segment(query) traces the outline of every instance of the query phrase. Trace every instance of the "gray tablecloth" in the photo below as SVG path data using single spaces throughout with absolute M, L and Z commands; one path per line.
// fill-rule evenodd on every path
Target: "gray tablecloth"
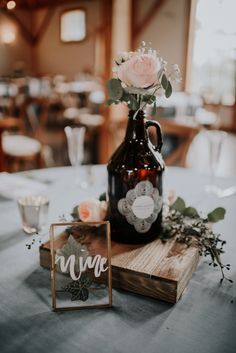
M 140 353 L 169 353 L 200 353 L 223 353 L 236 352 L 236 286 L 226 282 L 219 286 L 220 275 L 218 269 L 212 270 L 204 258 L 200 263 L 180 301 L 175 305 L 170 304 L 121 291 L 113 290 L 113 305 L 111 309 L 56 313 L 50 311 L 50 294 L 46 295 L 42 288 L 49 287 L 50 281 L 41 276 L 42 270 L 39 265 L 38 243 L 28 251 L 26 244 L 29 239 L 21 229 L 21 223 L 16 202 L 1 198 L 0 203 L 0 352 L 35 353 L 39 352 L 92 353 L 98 352 L 105 353 L 131 352 Z M 226 219 L 215 226 L 216 230 L 222 233 L 227 242 L 225 260 L 231 264 L 230 277 L 236 281 L 236 196 L 221 199 L 204 194 L 204 185 L 208 182 L 208 178 L 180 168 L 170 168 L 166 170 L 165 183 L 165 190 L 173 189 L 190 204 L 205 212 L 221 205 L 227 209 Z M 74 186 L 72 168 L 59 168 L 29 172 L 27 175 L 47 183 L 50 202 L 49 222 L 58 221 L 58 217 L 63 214 L 68 216 L 73 206 L 86 197 L 97 196 L 106 189 L 106 172 L 104 166 L 96 166 L 91 170 L 83 168 L 80 172 L 81 177 L 90 181 L 90 186 L 86 191 Z M 219 185 L 226 187 L 236 183 L 236 179 L 216 179 Z

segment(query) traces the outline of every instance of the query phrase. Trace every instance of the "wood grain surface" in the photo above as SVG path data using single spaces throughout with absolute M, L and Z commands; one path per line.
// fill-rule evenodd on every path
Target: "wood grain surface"
M 174 238 L 165 243 L 158 239 L 146 245 L 135 245 L 123 244 L 112 242 L 112 256 L 111 260 L 112 266 L 112 282 L 113 288 L 119 288 L 139 294 L 173 303 L 177 302 L 181 296 L 198 264 L 199 256 L 197 248 L 193 247 L 188 247 L 184 244 L 177 243 Z M 50 268 L 50 241 L 40 246 L 40 266 Z M 93 249 L 96 243 L 96 252 L 102 251 L 103 242 L 95 241 L 90 235 L 89 240 L 89 248 Z M 55 242 L 55 249 L 61 247 L 67 240 L 67 235 L 63 232 Z

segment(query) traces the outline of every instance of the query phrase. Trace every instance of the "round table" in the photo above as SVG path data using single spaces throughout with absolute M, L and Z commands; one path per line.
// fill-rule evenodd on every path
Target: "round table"
M 25 245 L 29 238 L 22 232 L 16 201 L 0 198 L 0 353 L 18 352 L 31 353 L 47 351 L 51 353 L 96 353 L 116 353 L 121 352 L 128 353 L 167 353 L 171 352 L 180 353 L 223 353 L 236 352 L 236 286 L 226 282 L 219 286 L 220 274 L 218 270 L 209 268 L 207 259 L 202 259 L 180 301 L 174 305 L 126 292 L 113 289 L 113 307 L 109 309 L 96 309 L 55 313 L 51 311 L 50 295 L 45 296 L 41 288 L 45 285 L 40 277 L 39 252 L 38 243 L 29 250 Z M 213 195 L 205 195 L 204 186 L 209 181 L 209 177 L 200 175 L 185 169 L 171 167 L 166 170 L 164 190 L 174 189 L 178 195 L 183 197 L 189 205 L 195 206 L 204 213 L 211 211 L 214 207 L 221 206 L 226 208 L 227 212 L 225 220 L 215 225 L 215 229 L 221 233 L 227 242 L 223 259 L 231 264 L 230 278 L 236 280 L 236 240 L 235 236 L 236 222 L 235 212 L 236 195 L 220 199 Z M 104 166 L 80 167 L 81 179 L 89 180 L 89 188 L 83 189 L 76 186 L 73 181 L 74 176 L 72 167 L 55 168 L 28 172 L 24 175 L 39 180 L 48 185 L 47 194 L 50 200 L 49 223 L 58 221 L 59 216 L 64 215 L 68 217 L 73 207 L 85 198 L 98 197 L 106 188 L 106 170 Z M 215 180 L 221 187 L 228 187 L 236 183 L 236 178 L 226 179 Z

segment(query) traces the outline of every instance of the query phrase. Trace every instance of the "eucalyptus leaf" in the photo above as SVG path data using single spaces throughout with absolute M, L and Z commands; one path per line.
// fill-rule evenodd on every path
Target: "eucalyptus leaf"
M 193 218 L 199 217 L 199 215 L 196 209 L 192 207 L 188 207 L 183 210 L 183 215 L 188 217 Z
M 161 84 L 164 90 L 166 90 L 168 88 L 169 82 L 165 74 L 162 75 Z
M 123 88 L 122 88 L 120 80 L 116 79 L 113 79 L 109 80 L 107 85 L 108 89 L 108 92 L 111 99 L 117 101 L 115 100 L 120 100 L 123 94 Z
M 175 210 L 181 213 L 183 213 L 183 210 L 184 212 L 186 205 L 185 207 L 185 202 L 182 198 L 178 197 L 174 203 L 172 204 L 170 208 L 173 210 Z
M 165 95 L 167 99 L 168 98 L 171 96 L 172 92 L 172 87 L 170 81 L 168 81 L 168 85 L 165 91 Z
M 107 106 L 111 106 L 110 105 L 116 102 L 112 99 L 107 99 L 105 102 L 106 107 Z
M 130 101 L 128 105 L 129 109 L 133 110 L 134 111 L 138 110 L 139 106 L 138 102 L 137 101 L 134 96 L 131 95 L 130 97 Z
M 122 101 L 128 102 L 130 100 L 130 96 L 129 93 L 128 93 L 124 90 L 123 89 L 123 94 L 121 100 Z
M 80 221 L 79 213 L 78 212 L 78 206 L 75 206 L 72 211 L 71 216 L 72 216 L 74 220 L 79 221 Z
M 215 209 L 207 215 L 207 218 L 209 222 L 213 222 L 214 223 L 224 219 L 226 210 L 223 208 L 221 207 L 219 207 Z
M 149 104 L 151 104 L 155 102 L 156 101 L 156 97 L 153 95 L 144 95 L 142 98 L 143 102 L 145 102 Z
M 79 257 L 83 257 L 83 259 L 87 259 L 86 258 L 89 254 L 87 246 L 84 243 L 83 245 L 76 240 L 73 236 L 74 235 L 70 235 L 66 243 L 60 248 L 56 250 L 56 259 L 58 259 L 58 257 L 63 256 L 67 262 L 68 258 L 73 254 L 74 255 L 77 260 Z M 78 272 L 81 270 L 79 261 L 76 260 L 75 265 L 75 271 Z M 58 271 L 63 272 L 62 269 L 60 261 L 57 267 Z M 67 269 L 68 272 L 65 273 L 67 273 L 70 271 L 68 270 Z
M 103 192 L 99 197 L 99 201 L 106 201 L 106 192 Z
M 156 99 L 154 102 L 152 114 L 155 115 L 156 115 L 157 111 Z
M 175 237 L 177 242 L 184 244 L 188 247 L 193 246 L 198 248 L 200 256 L 210 256 L 211 261 L 208 265 L 218 266 L 220 270 L 222 278 L 221 279 L 221 284 L 224 279 L 232 283 L 231 279 L 225 276 L 225 270 L 230 270 L 230 264 L 225 264 L 221 262 L 220 255 L 224 252 L 223 247 L 227 241 L 221 239 L 220 234 L 215 234 L 213 230 L 209 225 L 209 221 L 216 221 L 224 218 L 225 210 L 221 206 L 209 213 L 207 219 L 200 216 L 193 207 L 185 207 L 185 203 L 183 199 L 178 197 L 175 203 L 170 207 L 171 211 L 166 215 L 164 217 L 162 225 L 162 233 L 161 237 L 162 241 L 166 242 L 170 239 Z

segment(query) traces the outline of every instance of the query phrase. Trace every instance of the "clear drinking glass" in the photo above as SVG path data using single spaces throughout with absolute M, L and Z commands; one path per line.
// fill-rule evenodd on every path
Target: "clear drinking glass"
M 210 183 L 204 187 L 207 193 L 213 193 L 217 195 L 221 189 L 220 190 L 219 186 L 215 185 L 215 177 L 219 161 L 223 142 L 225 139 L 227 135 L 227 133 L 222 131 L 214 130 L 206 130 L 205 132 L 209 145 L 209 163 L 210 179 Z
M 48 211 L 49 205 L 49 201 L 46 197 L 42 196 L 25 196 L 27 197 L 22 197 L 17 200 L 18 205 L 21 217 L 23 229 L 27 234 L 32 234 L 37 233 L 43 229 L 46 226 L 47 222 Z
M 75 174 L 75 184 L 78 185 L 83 188 L 86 188 L 88 185 L 86 181 L 80 179 L 79 172 L 79 167 L 82 163 L 84 158 L 84 149 L 85 131 L 86 131 L 85 127 L 76 127 L 74 128 L 67 126 L 64 130 L 67 138 L 68 150 L 69 159 L 71 164 L 74 168 Z

